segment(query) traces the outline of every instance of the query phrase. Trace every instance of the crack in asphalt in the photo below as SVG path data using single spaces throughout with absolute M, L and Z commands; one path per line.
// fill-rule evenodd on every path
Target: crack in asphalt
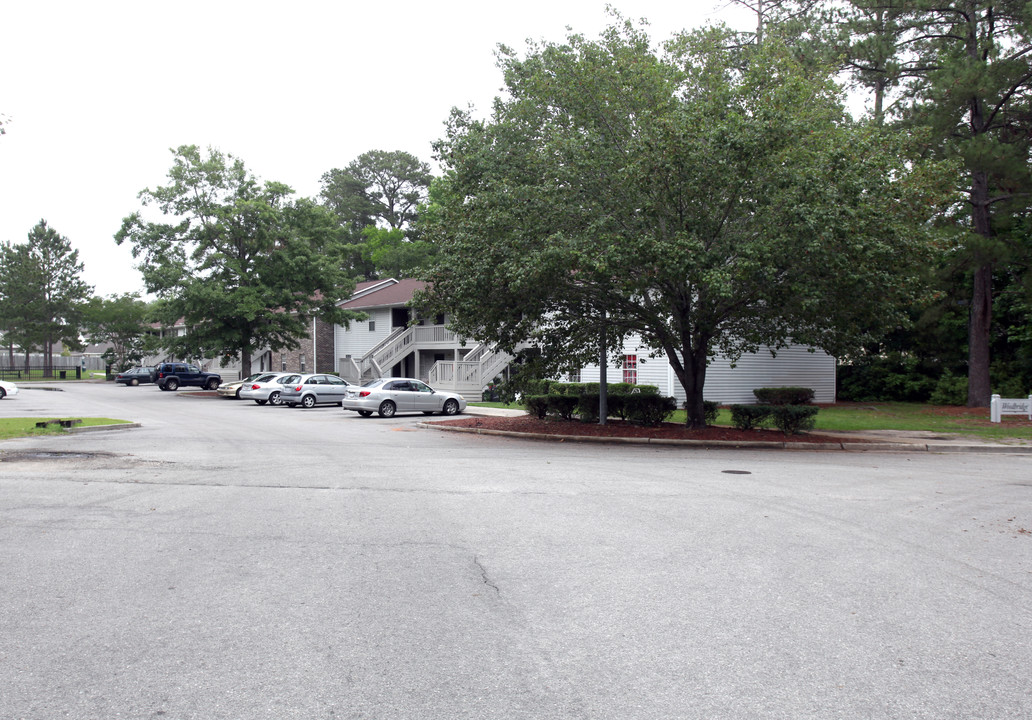
M 497 585 L 492 582 L 489 577 L 486 569 L 479 560 L 478 556 L 474 555 L 473 560 L 474 564 L 480 571 L 483 584 L 494 589 L 496 593 L 500 595 L 500 590 Z

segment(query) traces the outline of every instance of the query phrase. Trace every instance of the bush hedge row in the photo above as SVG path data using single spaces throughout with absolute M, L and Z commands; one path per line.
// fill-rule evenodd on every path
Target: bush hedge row
M 747 430 L 772 425 L 787 435 L 800 433 L 814 428 L 819 407 L 811 405 L 730 405 L 732 422 L 736 429 Z
M 761 405 L 804 405 L 812 402 L 814 398 L 814 390 L 806 387 L 767 387 L 754 389 L 753 393 Z
M 598 383 L 554 383 L 549 389 L 557 391 L 546 394 L 528 395 L 523 397 L 523 406 L 528 413 L 542 419 L 551 415 L 568 421 L 577 416 L 584 422 L 598 422 L 599 396 Z M 677 409 L 675 398 L 659 396 L 658 387 L 617 383 L 608 386 L 607 399 L 608 414 L 641 425 L 658 425 Z M 628 392 L 637 387 L 641 392 Z
M 576 383 L 547 380 L 533 380 L 526 383 L 527 395 L 567 395 L 578 396 L 592 393 L 597 396 L 600 391 L 600 383 L 595 382 L 583 383 Z M 641 394 L 659 395 L 659 386 L 651 385 L 613 382 L 607 384 L 607 395 L 622 395 L 631 394 L 634 390 Z

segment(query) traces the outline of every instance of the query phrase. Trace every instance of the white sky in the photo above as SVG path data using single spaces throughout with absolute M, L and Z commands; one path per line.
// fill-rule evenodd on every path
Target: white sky
M 0 13 L 0 114 L 5 115 L 7 134 L 0 137 L 0 241 L 25 242 L 28 231 L 41 219 L 70 240 L 85 266 L 83 278 L 101 295 L 143 290 L 127 245 L 119 247 L 112 240 L 124 217 L 139 209 L 138 191 L 164 184 L 175 147 L 191 143 L 237 155 L 260 179 L 286 182 L 302 196 L 317 196 L 321 175 L 371 149 L 405 150 L 431 163 L 431 143 L 443 135 L 443 125 L 451 108 L 472 105 L 485 117 L 503 82 L 493 57 L 499 42 L 523 50 L 526 38 L 562 41 L 568 27 L 591 38 L 609 23 L 604 0 L 525 0 L 519 3 L 472 2 L 468 0 L 371 2 L 300 0 L 290 3 L 255 0 L 105 1 L 8 0 Z M 615 0 L 611 3 L 626 17 L 648 19 L 654 41 L 717 19 L 747 28 L 753 24 L 747 13 L 717 0 Z

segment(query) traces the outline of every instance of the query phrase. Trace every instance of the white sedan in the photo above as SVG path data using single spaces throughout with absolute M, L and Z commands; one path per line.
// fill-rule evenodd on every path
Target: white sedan
M 349 386 L 341 404 L 344 409 L 356 411 L 365 418 L 376 412 L 382 417 L 391 417 L 400 412 L 421 412 L 427 416 L 436 412 L 446 415 L 454 415 L 464 410 L 467 404 L 464 398 L 456 393 L 435 390 L 419 380 L 410 378 L 380 378 L 362 386 Z
M 0 380 L 0 400 L 7 396 L 13 396 L 17 395 L 19 391 L 17 386 L 13 383 Z
M 260 405 L 278 405 L 280 401 L 280 395 L 286 385 L 297 382 L 302 376 L 298 373 L 267 373 L 246 384 L 241 387 L 239 397 L 243 400 L 249 399 Z

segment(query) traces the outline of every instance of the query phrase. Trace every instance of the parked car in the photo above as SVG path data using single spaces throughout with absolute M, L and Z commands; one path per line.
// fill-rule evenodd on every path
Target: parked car
M 267 373 L 257 378 L 249 384 L 245 384 L 240 390 L 240 399 L 250 399 L 260 405 L 272 404 L 277 406 L 285 384 L 295 383 L 301 377 L 300 373 Z
M 157 368 L 149 366 L 142 366 L 129 369 L 118 374 L 115 379 L 115 383 L 120 383 L 129 386 L 136 386 L 140 384 L 157 382 Z
M 240 390 L 246 384 L 254 381 L 261 376 L 268 373 L 262 372 L 254 373 L 241 380 L 223 383 L 219 385 L 216 391 L 219 396 L 240 399 Z
M 310 408 L 318 404 L 341 404 L 345 393 L 350 384 L 346 381 L 334 375 L 320 374 L 305 374 L 300 377 L 298 381 L 285 385 L 280 396 L 280 402 L 290 407 L 294 407 L 299 404 L 306 408 Z
M 436 391 L 420 380 L 409 378 L 380 378 L 362 386 L 349 385 L 342 403 L 343 409 L 356 411 L 361 415 L 367 417 L 376 412 L 382 417 L 391 417 L 398 413 L 421 412 L 428 415 L 438 412 L 445 415 L 454 415 L 465 410 L 467 403 L 462 396 L 453 392 Z
M 179 362 L 161 363 L 157 368 L 158 373 L 156 382 L 162 391 L 175 391 L 180 387 L 193 386 L 200 387 L 210 390 L 216 390 L 221 381 L 221 376 L 216 373 L 205 372 L 195 365 Z
M 13 396 L 17 395 L 19 391 L 17 386 L 13 383 L 0 380 L 0 400 L 7 396 Z

